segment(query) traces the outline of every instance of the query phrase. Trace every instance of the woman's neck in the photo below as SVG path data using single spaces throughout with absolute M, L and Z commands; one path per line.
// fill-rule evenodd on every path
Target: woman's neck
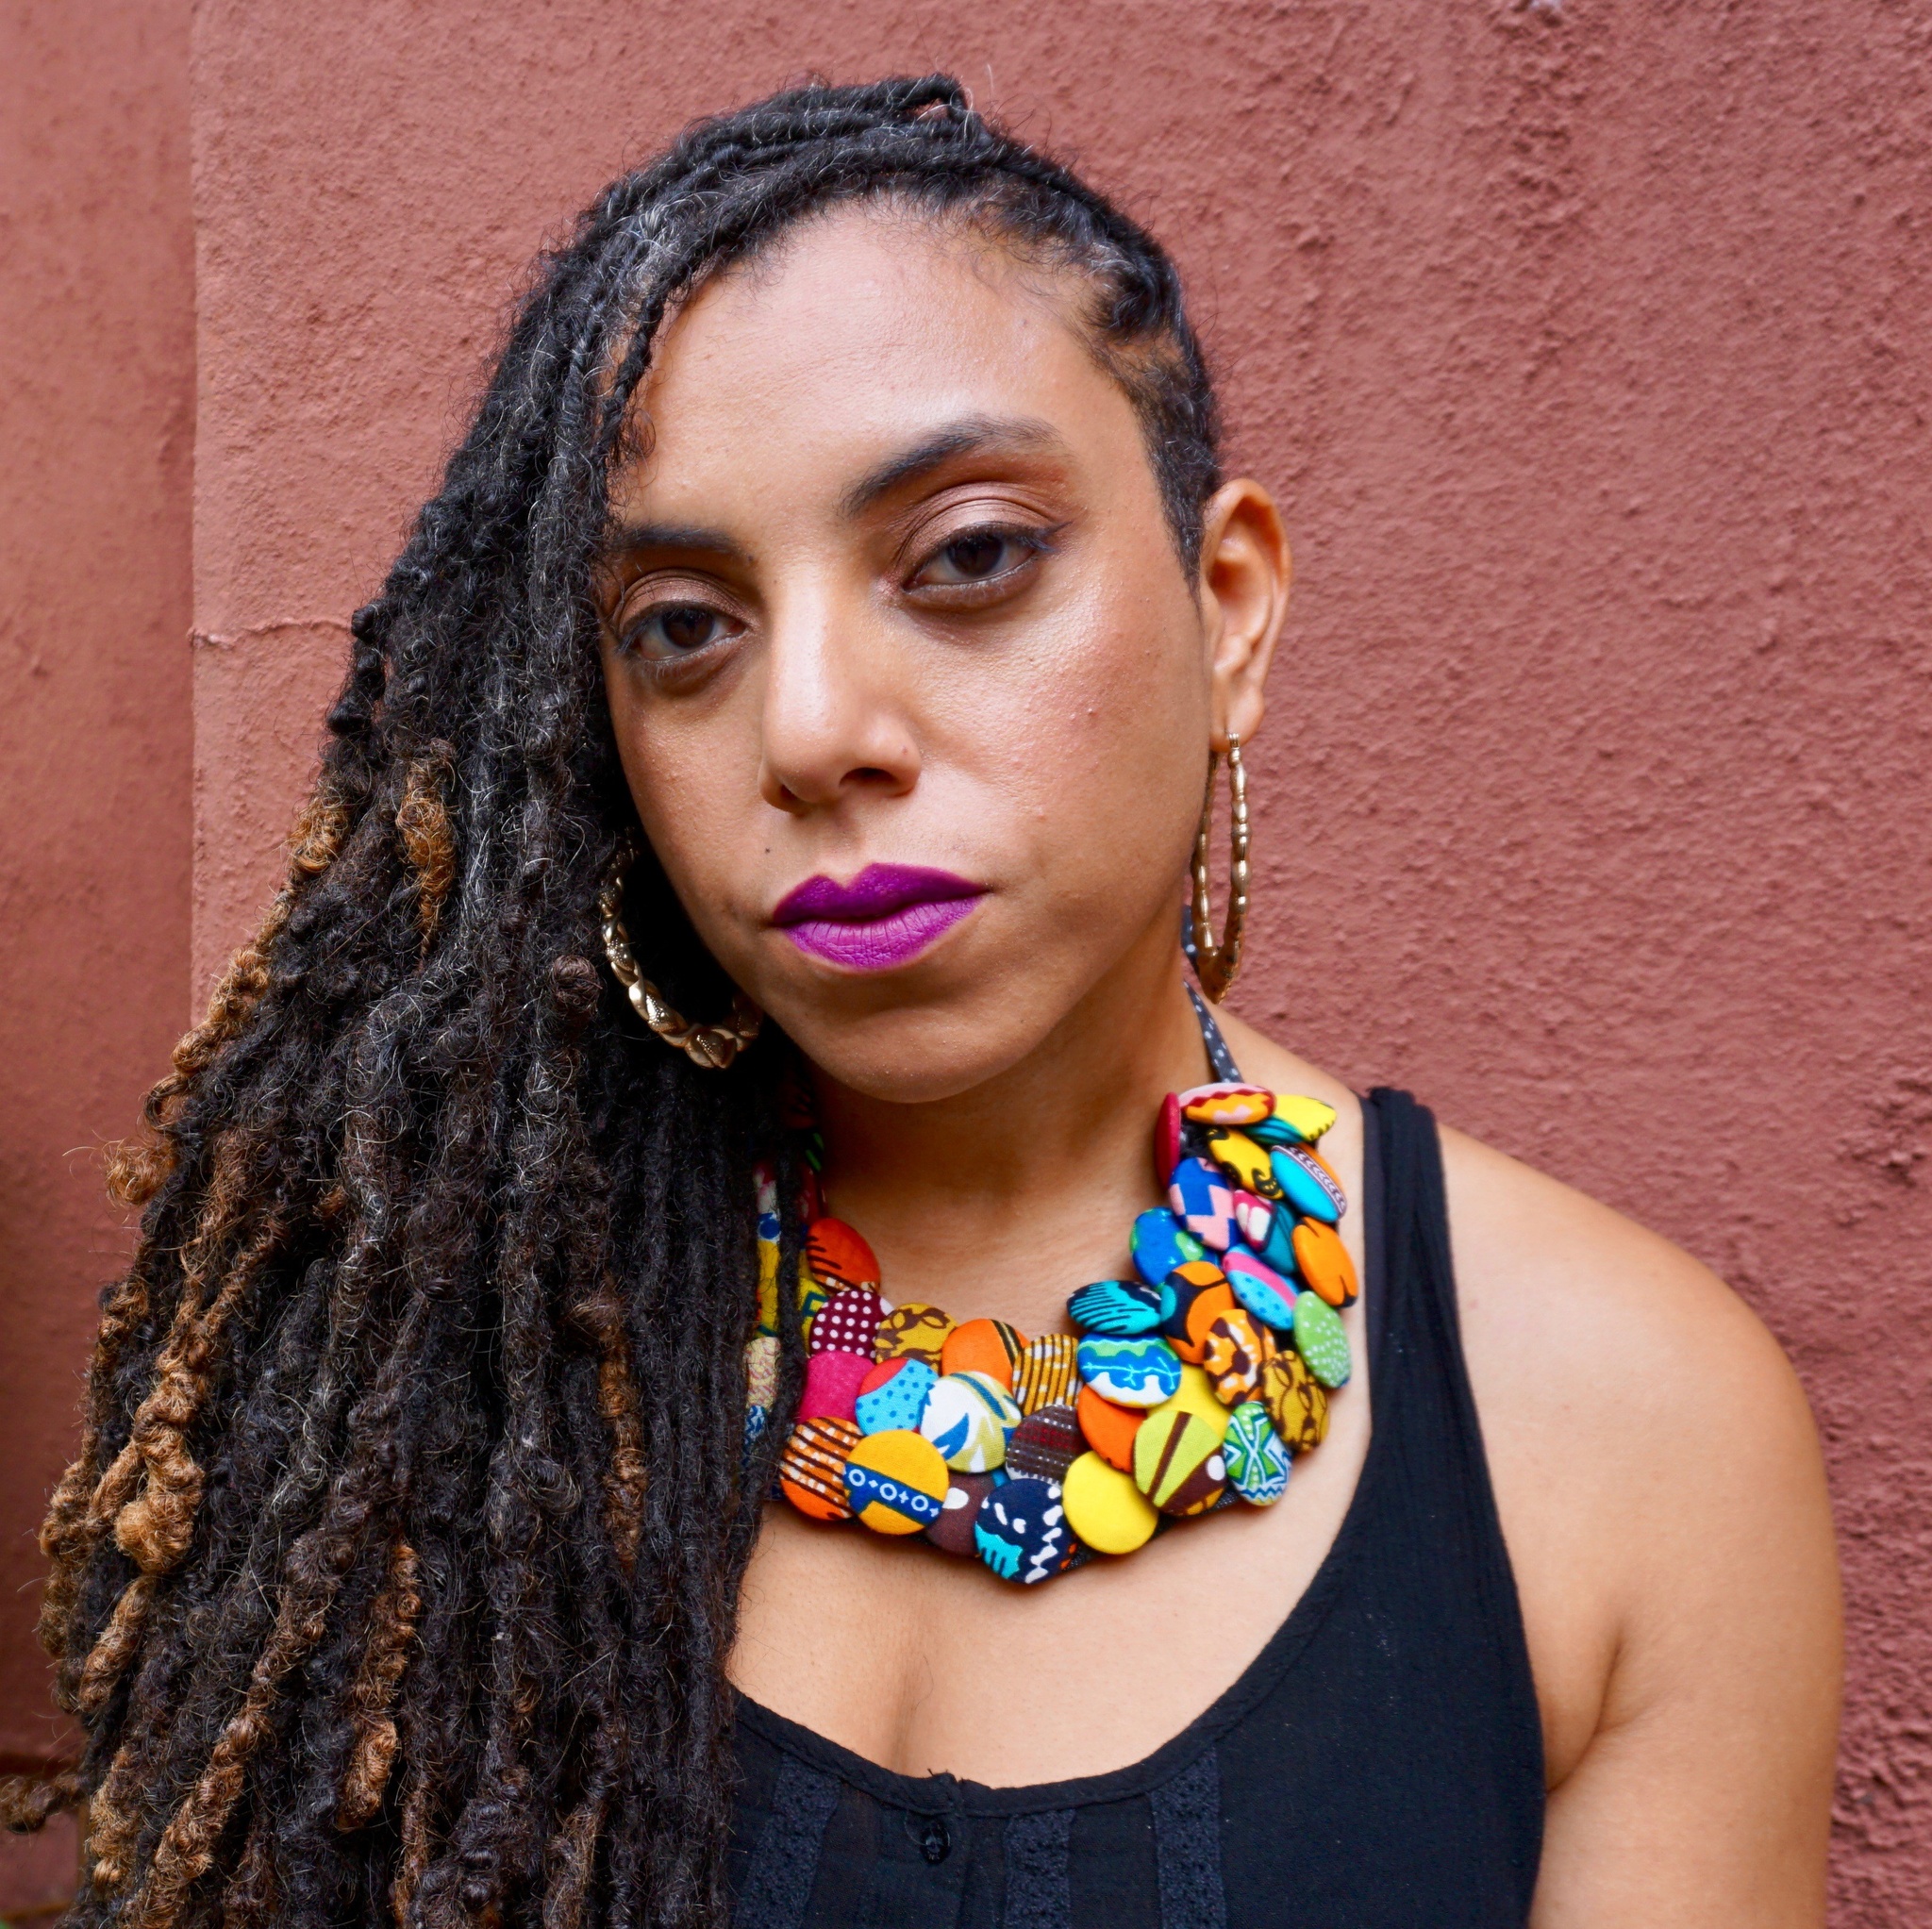
M 974 1089 L 943 1100 L 911 1106 L 877 1100 L 820 1077 L 820 1116 L 827 1145 L 826 1209 L 858 1227 L 879 1254 L 887 1299 L 936 1303 L 958 1319 L 986 1315 L 1008 1319 L 1029 1333 L 1058 1326 L 1067 1295 L 1087 1280 L 1118 1274 L 1127 1267 L 1126 1235 L 1134 1213 L 1158 1203 L 1151 1139 L 1163 1094 L 1209 1078 L 1198 1021 L 1184 988 L 1181 960 L 1169 925 L 1135 950 L 1019 1062 Z

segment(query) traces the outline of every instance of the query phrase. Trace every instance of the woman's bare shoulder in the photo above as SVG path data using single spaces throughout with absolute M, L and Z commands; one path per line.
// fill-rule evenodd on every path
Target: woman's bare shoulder
M 1457 1132 L 1442 1132 L 1443 1163 L 1464 1345 L 1542 1708 L 1552 1803 L 1538 1922 L 1587 1918 L 1604 1896 L 1662 1885 L 1771 1923 L 1817 1920 L 1839 1691 L 1840 1633 L 1836 1565 L 1819 1441 L 1795 1372 L 1761 1322 L 1712 1272 L 1674 1245 L 1583 1194 Z
M 1817 1455 L 1809 1414 L 1793 1371 L 1763 1323 L 1713 1272 L 1668 1240 L 1574 1189 L 1452 1128 L 1441 1132 L 1457 1290 L 1465 1349 L 1487 1435 L 1525 1453 L 1533 1436 L 1541 1453 L 1589 1470 L 1622 1514 L 1629 1512 L 1630 1480 L 1649 1472 L 1686 1488 L 1693 1469 L 1768 1472 L 1784 1455 Z M 1687 1491 L 1677 1501 L 1695 1511 L 1699 1494 Z
M 1823 1920 L 1823 1876 L 1841 1662 L 1837 1572 L 1821 1453 L 1797 1375 L 1762 1322 L 1710 1270 L 1669 1241 L 1577 1190 L 1451 1128 L 1441 1133 L 1454 1274 L 1463 1344 L 1541 1710 L 1550 1795 L 1535 1929 L 1650 1914 L 1686 1921 L 1741 1921 L 1807 1929 Z M 1229 1029 L 1240 1063 L 1265 1085 L 1319 1095 L 1336 1106 L 1335 1154 L 1350 1187 L 1359 1184 L 1361 1111 L 1346 1087 L 1237 1022 Z
M 1763 1323 L 1712 1271 L 1667 1239 L 1569 1186 L 1453 1128 L 1440 1131 L 1462 1341 L 1513 1559 L 1527 1596 L 1557 1581 L 1590 1607 L 1564 1615 L 1572 1631 L 1594 1620 L 1607 1655 L 1627 1638 L 1630 1613 L 1659 1598 L 1658 1570 L 1668 1587 L 1678 1554 L 1696 1566 L 1712 1527 L 1726 1522 L 1771 1528 L 1781 1507 L 1818 1508 L 1823 1492 L 1816 1434 L 1794 1372 Z M 1362 1113 L 1348 1087 L 1237 1022 L 1228 1027 L 1241 1063 L 1264 1083 L 1322 1097 L 1337 1106 L 1335 1159 L 1353 1188 L 1360 1179 Z

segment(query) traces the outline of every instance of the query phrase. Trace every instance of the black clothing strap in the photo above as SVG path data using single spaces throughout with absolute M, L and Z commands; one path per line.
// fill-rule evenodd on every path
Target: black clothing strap
M 1512 1572 L 1504 1545 L 1461 1350 L 1438 1140 L 1431 1115 L 1405 1093 L 1380 1089 L 1365 1104 L 1365 1305 L 1374 1422 L 1367 1456 L 1341 1529 L 1307 1590 L 1241 1677 L 1182 1733 L 1134 1766 L 1081 1780 L 1016 1788 L 893 1773 L 741 1697 L 737 1738 L 742 1778 L 730 1857 L 739 1929 L 1520 1929 L 1527 1918 L 1541 1847 L 1544 1783 L 1540 1721 Z

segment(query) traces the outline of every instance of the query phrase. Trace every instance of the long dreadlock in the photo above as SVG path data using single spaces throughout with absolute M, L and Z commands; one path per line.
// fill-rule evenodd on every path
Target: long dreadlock
M 797 1263 L 796 1175 L 778 1095 L 785 1046 L 767 1041 L 725 1077 L 701 1071 L 641 1033 L 595 959 L 598 885 L 636 829 L 604 706 L 591 584 L 605 529 L 607 476 L 668 306 L 816 209 L 874 196 L 969 224 L 1086 289 L 1086 337 L 1135 405 L 1178 550 L 1191 570 L 1216 468 L 1214 402 L 1172 268 L 1155 242 L 1074 176 L 974 115 L 955 81 L 942 77 L 793 91 L 691 128 L 656 163 L 613 184 L 541 269 L 472 426 L 376 600 L 361 610 L 316 790 L 295 835 L 288 884 L 145 1104 L 146 1139 L 118 1157 L 112 1183 L 143 1215 L 129 1272 L 107 1292 L 87 1385 L 83 1446 L 50 1504 L 42 1635 L 88 1741 L 76 1767 L 7 1795 L 13 1826 L 84 1808 L 87 1871 L 72 1923 L 254 1925 L 719 1924 L 730 1794 L 728 1657 L 740 1583 L 803 1368 L 798 1332 L 785 1334 L 776 1424 L 745 1447 L 743 1349 L 755 1319 L 754 1161 L 779 1167 L 785 1277 Z M 637 953 L 688 1009 L 728 993 L 647 857 L 627 897 Z

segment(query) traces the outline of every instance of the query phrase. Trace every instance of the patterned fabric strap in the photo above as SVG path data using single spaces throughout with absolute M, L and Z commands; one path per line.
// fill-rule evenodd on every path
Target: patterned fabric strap
M 1199 1021 L 1208 1061 L 1215 1078 L 1224 1082 L 1240 1083 L 1241 1076 L 1222 1033 L 1207 1004 L 1193 985 L 1185 986 Z

